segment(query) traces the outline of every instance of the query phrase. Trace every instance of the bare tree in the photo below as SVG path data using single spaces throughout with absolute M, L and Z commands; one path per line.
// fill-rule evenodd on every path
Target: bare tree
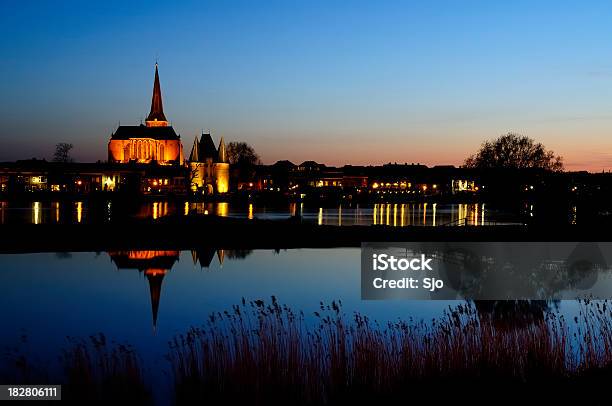
M 199 163 L 198 163 L 193 166 L 190 166 L 190 179 L 191 183 L 190 185 L 192 189 L 197 190 L 199 187 L 198 183 L 199 173 Z
M 563 166 L 562 157 L 556 156 L 552 150 L 547 150 L 541 143 L 537 143 L 531 138 L 522 135 L 509 133 L 496 139 L 484 142 L 477 153 L 469 157 L 465 160 L 465 166 L 472 168 L 511 168 L 518 169 L 537 168 L 552 171 L 563 171 Z
M 53 159 L 54 162 L 73 162 L 71 155 L 70 157 L 70 152 L 73 148 L 73 144 L 69 143 L 57 143 Z

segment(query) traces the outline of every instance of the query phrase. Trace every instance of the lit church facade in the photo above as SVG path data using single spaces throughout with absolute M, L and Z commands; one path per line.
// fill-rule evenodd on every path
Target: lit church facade
M 108 161 L 114 163 L 148 163 L 155 162 L 161 165 L 184 165 L 184 156 L 182 143 L 180 138 L 164 116 L 161 89 L 157 65 L 156 63 L 153 93 L 150 112 L 144 124 L 136 126 L 119 126 L 111 136 L 108 146 Z
M 152 99 L 150 112 L 144 124 L 136 126 L 119 126 L 111 136 L 108 146 L 108 159 L 110 163 L 118 163 L 122 164 L 135 163 L 145 164 L 154 163 L 165 166 L 189 168 L 188 182 L 190 191 L 205 194 L 224 194 L 229 192 L 229 165 L 224 141 L 221 139 L 217 149 L 214 144 L 210 134 L 203 134 L 200 138 L 196 137 L 188 162 L 185 161 L 183 147 L 180 136 L 175 131 L 166 118 L 163 109 L 162 96 L 157 64 L 156 64 Z M 158 187 L 160 180 L 156 180 L 157 185 L 152 186 L 153 190 Z

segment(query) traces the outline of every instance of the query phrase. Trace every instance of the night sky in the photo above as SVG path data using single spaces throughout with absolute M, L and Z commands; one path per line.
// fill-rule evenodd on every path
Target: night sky
M 0 113 L 0 161 L 51 156 L 56 142 L 73 142 L 75 159 L 82 161 L 106 160 L 108 138 L 118 124 L 137 125 L 149 112 L 155 60 L 158 60 L 166 116 L 181 135 L 187 153 L 199 131 L 211 129 L 216 143 L 221 135 L 228 141 L 245 141 L 253 145 L 266 164 L 283 158 L 298 163 L 309 159 L 332 165 L 398 162 L 458 165 L 485 140 L 513 130 L 536 139 L 564 157 L 567 169 L 612 170 L 612 2 L 526 1 L 268 1 L 120 2 L 14 1 L 0 0 Z

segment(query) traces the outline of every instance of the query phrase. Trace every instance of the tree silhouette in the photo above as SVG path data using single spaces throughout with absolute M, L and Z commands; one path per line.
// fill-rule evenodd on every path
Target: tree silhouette
M 69 143 L 57 143 L 53 159 L 54 162 L 72 162 L 73 160 L 70 155 L 70 151 L 73 149 L 73 145 Z
M 258 155 L 255 151 L 253 147 L 248 144 L 244 142 L 230 142 L 227 146 L 227 153 L 228 159 L 230 164 L 234 165 L 243 166 L 252 166 L 256 165 L 260 163 L 260 159 Z
M 519 169 L 536 168 L 551 171 L 563 171 L 563 166 L 562 157 L 556 156 L 553 151 L 547 150 L 541 143 L 537 143 L 531 138 L 522 135 L 509 133 L 496 139 L 484 142 L 477 153 L 467 158 L 464 165 L 469 168 L 506 168 Z
M 251 181 L 255 174 L 255 167 L 261 162 L 259 157 L 252 146 L 244 142 L 230 142 L 227 146 L 227 155 L 229 163 L 233 166 L 232 177 L 234 178 L 233 182 L 240 181 Z

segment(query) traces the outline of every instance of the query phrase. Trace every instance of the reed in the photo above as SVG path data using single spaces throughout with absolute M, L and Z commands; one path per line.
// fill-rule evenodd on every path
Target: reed
M 6 350 L 0 358 L 0 381 L 4 384 L 21 384 L 25 385 L 62 384 L 62 399 L 80 404 L 105 404 L 112 401 L 123 400 L 136 404 L 153 404 L 151 387 L 146 383 L 140 359 L 131 346 L 108 341 L 102 333 L 85 338 L 68 338 L 68 344 L 59 357 L 59 367 L 34 358 L 24 349 L 28 337 L 22 337 L 21 341 L 22 347 L 13 347 Z
M 584 402 L 608 404 L 607 387 L 612 377 L 612 307 L 609 301 L 581 301 L 578 316 L 568 320 L 556 310 L 545 312 L 540 308 L 530 314 L 522 303 L 521 311 L 504 313 L 503 323 L 492 313 L 479 310 L 474 303 L 467 302 L 448 308 L 441 317 L 430 320 L 402 320 L 380 323 L 358 313 L 348 316 L 342 312 L 341 302 L 322 303 L 312 317 L 293 310 L 272 297 L 270 302 L 244 300 L 227 311 L 212 314 L 202 327 L 194 327 L 171 341 L 169 354 L 176 404 L 220 403 L 279 404 L 318 404 L 409 403 L 423 399 L 433 403 L 455 403 L 468 400 L 471 404 L 555 402 L 561 404 Z M 61 373 L 50 373 L 45 367 L 14 350 L 5 353 L 3 358 L 8 375 L 0 373 L 3 382 L 18 384 L 62 383 L 64 398 L 81 404 L 104 403 L 120 400 L 134 404 L 153 404 L 152 390 L 140 359 L 132 347 L 108 341 L 103 334 L 81 339 L 72 338 L 60 357 Z M 482 395 L 493 390 L 493 399 Z
M 104 334 L 97 334 L 85 339 L 69 338 L 70 346 L 62 353 L 61 360 L 64 371 L 66 388 L 64 392 L 69 400 L 96 402 L 114 401 L 119 400 L 137 404 L 152 404 L 153 400 L 150 387 L 146 384 L 139 357 L 131 346 L 114 342 L 108 342 Z
M 612 311 L 608 302 L 581 301 L 580 315 L 570 322 L 554 310 L 540 318 L 517 314 L 516 318 L 529 317 L 528 323 L 520 320 L 503 326 L 490 315 L 479 312 L 471 302 L 446 310 L 441 318 L 428 321 L 400 320 L 382 325 L 360 314 L 344 316 L 339 302 L 323 305 L 314 314 L 315 322 L 279 303 L 273 296 L 269 304 L 259 300 L 248 302 L 244 300 L 229 311 L 213 314 L 202 327 L 194 328 L 172 340 L 168 357 L 174 376 L 177 403 L 247 401 L 252 404 L 337 404 L 384 400 L 395 401 L 424 396 L 427 390 L 437 390 L 436 397 L 454 399 L 457 391 L 479 384 L 488 387 L 502 386 L 513 391 L 506 396 L 517 395 L 516 389 L 541 388 L 562 385 L 582 388 L 600 378 L 612 376 L 608 371 L 612 363 Z

